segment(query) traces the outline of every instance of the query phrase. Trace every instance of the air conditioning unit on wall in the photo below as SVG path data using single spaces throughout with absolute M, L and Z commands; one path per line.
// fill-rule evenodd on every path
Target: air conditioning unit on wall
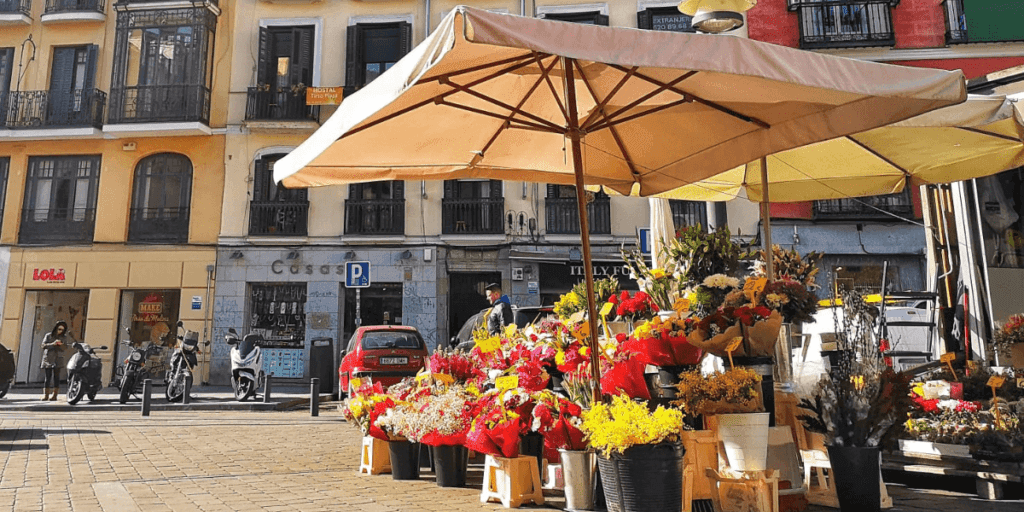
M 518 268 L 512 268 L 512 281 L 522 281 L 524 278 L 524 269 L 520 267 Z

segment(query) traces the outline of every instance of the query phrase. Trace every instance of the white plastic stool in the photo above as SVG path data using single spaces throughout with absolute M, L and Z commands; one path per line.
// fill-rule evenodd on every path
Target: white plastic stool
M 483 488 L 481 494 L 481 503 L 486 503 L 493 499 L 500 500 L 505 508 L 517 508 L 526 503 L 531 502 L 537 506 L 545 504 L 536 456 L 523 456 L 512 459 L 487 455 L 485 462 Z

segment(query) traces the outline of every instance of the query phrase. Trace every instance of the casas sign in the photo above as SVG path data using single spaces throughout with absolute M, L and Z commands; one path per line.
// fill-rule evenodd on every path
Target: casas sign
M 53 269 L 54 268 L 46 269 L 37 269 L 39 268 L 33 270 L 33 281 L 49 283 L 64 283 L 66 279 L 65 271 L 63 268 Z

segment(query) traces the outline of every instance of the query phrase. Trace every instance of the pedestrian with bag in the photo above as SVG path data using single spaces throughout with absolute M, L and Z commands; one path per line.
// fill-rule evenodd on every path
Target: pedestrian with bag
M 513 315 L 511 303 L 508 296 L 502 294 L 501 284 L 497 283 L 490 283 L 485 289 L 487 293 L 488 300 L 492 303 L 492 309 L 486 314 L 488 334 L 492 336 L 499 334 L 504 326 L 513 323 Z
M 59 375 L 63 362 L 62 353 L 70 339 L 67 323 L 63 321 L 58 321 L 50 332 L 44 335 L 42 342 L 43 350 L 41 368 L 44 372 L 44 395 L 43 400 L 55 401 L 59 392 Z

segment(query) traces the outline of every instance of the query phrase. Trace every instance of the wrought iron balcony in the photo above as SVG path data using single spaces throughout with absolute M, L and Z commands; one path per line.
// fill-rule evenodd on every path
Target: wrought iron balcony
M 194 4 L 205 4 L 219 7 L 219 0 L 200 0 L 196 1 L 190 0 L 117 0 L 114 4 L 115 7 L 123 7 L 132 4 L 161 3 L 167 4 L 173 1 L 179 2 L 183 4 L 193 5 Z
M 504 232 L 503 216 L 504 204 L 504 197 L 490 198 L 454 199 L 446 198 L 442 199 L 442 234 L 500 234 Z
M 18 14 L 26 16 L 30 16 L 31 6 L 31 0 L 0 0 L 0 14 Z
M 309 205 L 308 201 L 285 202 L 273 201 L 251 201 L 249 234 L 255 236 L 303 236 L 307 235 L 308 213 Z
M 358 200 L 348 199 L 345 203 L 346 234 L 371 235 L 400 235 L 404 233 L 404 223 L 405 203 L 404 199 L 380 199 Z
M 681 200 L 670 200 L 669 204 L 674 225 L 678 229 L 687 226 L 703 226 L 706 230 L 708 226 L 707 213 L 707 207 L 706 202 Z
M 320 106 L 306 106 L 305 87 L 295 93 L 289 89 L 280 89 L 274 90 L 258 86 L 248 88 L 245 120 L 297 121 L 308 120 L 319 121 Z
M 48 91 L 30 91 L 10 92 L 7 97 L 6 120 L 5 125 L 12 129 L 52 128 L 59 127 L 89 127 L 102 128 L 104 107 L 106 103 L 106 93 L 99 90 L 86 90 L 82 89 L 59 94 Z
M 48 209 L 23 209 L 19 237 L 19 243 L 53 243 L 88 242 L 93 239 L 95 224 L 95 208 L 50 208 Z
M 804 49 L 876 46 L 891 46 L 895 44 L 895 39 L 891 15 L 892 1 L 859 2 L 846 0 L 823 0 L 815 1 L 803 0 L 797 4 L 801 34 L 800 45 Z
M 210 105 L 210 90 L 204 86 L 194 85 L 167 85 L 165 86 L 137 86 L 112 88 L 110 96 L 110 108 L 108 118 L 109 124 L 130 123 L 175 122 L 201 122 L 209 125 Z
M 909 190 L 901 193 L 847 199 L 825 200 L 814 201 L 814 215 L 817 220 L 828 219 L 847 220 L 866 219 L 892 219 L 892 214 L 905 217 L 913 214 L 913 205 Z
M 132 242 L 178 243 L 187 243 L 188 239 L 190 212 L 190 208 L 132 208 L 130 214 L 128 239 Z
M 576 198 L 553 198 L 549 197 L 545 199 L 546 221 L 546 230 L 548 234 L 580 234 L 580 227 L 577 203 Z M 611 234 L 610 209 L 610 201 L 608 197 L 597 196 L 594 201 L 587 204 L 588 224 L 590 234 Z
M 104 13 L 106 0 L 46 0 L 44 14 L 52 14 L 76 12 L 93 12 Z

